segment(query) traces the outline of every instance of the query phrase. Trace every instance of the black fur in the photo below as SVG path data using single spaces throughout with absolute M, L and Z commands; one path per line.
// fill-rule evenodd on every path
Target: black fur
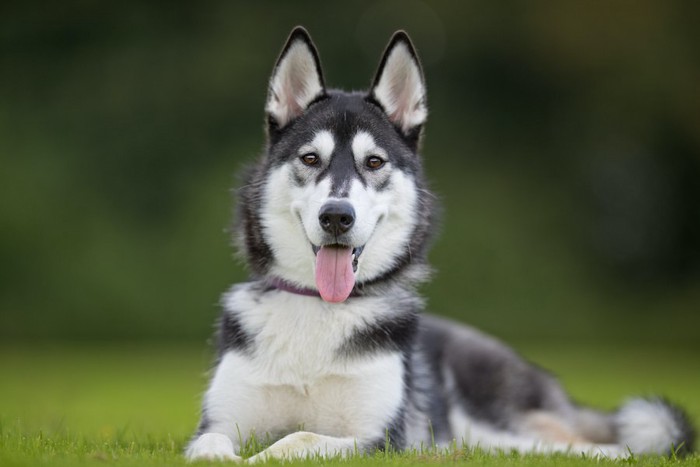
M 195 438 L 200 435 L 206 432 L 210 425 L 210 419 L 207 412 L 206 408 L 203 408 L 201 412 L 200 419 L 199 423 L 194 436 Z
M 251 350 L 254 342 L 254 336 L 250 334 L 244 329 L 236 315 L 232 311 L 227 311 L 220 316 L 217 338 L 218 355 L 223 355 L 226 351 L 235 350 L 247 352 Z
M 406 423 L 405 410 L 402 409 L 387 426 L 385 432 L 385 436 L 369 442 L 366 447 L 367 450 L 384 452 L 394 450 L 396 451 L 404 449 L 406 445 Z
M 258 164 L 249 168 L 245 172 L 243 176 L 243 186 L 235 192 L 237 198 L 235 222 L 233 230 L 236 234 L 235 241 L 239 250 L 254 275 L 262 275 L 267 271 L 273 260 L 272 250 L 261 234 L 262 226 L 259 210 L 263 194 L 265 178 L 265 170 L 268 164 L 264 160 Z
M 349 338 L 341 347 L 337 354 L 348 357 L 359 357 L 379 353 L 383 351 L 399 351 L 406 354 L 412 347 L 417 327 L 418 314 L 402 312 L 395 317 L 377 321 L 358 331 Z

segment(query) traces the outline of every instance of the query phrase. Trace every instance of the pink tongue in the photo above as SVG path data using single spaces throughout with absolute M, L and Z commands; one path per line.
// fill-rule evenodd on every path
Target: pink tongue
M 355 284 L 355 279 L 352 266 L 352 248 L 348 247 L 325 246 L 320 248 L 316 256 L 316 267 L 315 274 L 316 284 L 323 300 L 333 303 L 337 303 L 345 301 L 349 296 Z

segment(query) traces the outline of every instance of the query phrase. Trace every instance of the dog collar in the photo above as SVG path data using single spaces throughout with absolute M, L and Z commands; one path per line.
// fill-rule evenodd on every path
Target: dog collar
M 271 288 L 299 295 L 314 297 L 320 297 L 320 293 L 315 289 L 299 287 L 280 278 L 274 277 L 269 280 L 268 283 Z
M 291 293 L 298 295 L 322 298 L 317 289 L 299 287 L 278 277 L 274 277 L 267 280 L 267 283 L 271 289 L 275 289 Z M 355 297 L 359 295 L 354 288 L 349 297 Z

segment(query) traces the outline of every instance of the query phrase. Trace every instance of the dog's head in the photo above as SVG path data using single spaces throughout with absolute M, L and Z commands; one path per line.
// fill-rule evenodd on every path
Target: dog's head
M 329 302 L 344 302 L 353 291 L 397 277 L 417 278 L 424 267 L 425 246 L 432 209 L 430 197 L 423 185 L 421 164 L 417 152 L 422 127 L 427 117 L 424 80 L 415 50 L 407 34 L 401 31 L 394 34 L 382 58 L 371 88 L 367 93 L 349 93 L 326 89 L 317 51 L 307 32 L 299 27 L 293 30 L 273 70 L 266 107 L 268 122 L 268 145 L 266 153 L 254 168 L 240 194 L 241 242 L 249 262 L 258 275 L 282 280 L 300 287 L 317 289 L 323 299 Z

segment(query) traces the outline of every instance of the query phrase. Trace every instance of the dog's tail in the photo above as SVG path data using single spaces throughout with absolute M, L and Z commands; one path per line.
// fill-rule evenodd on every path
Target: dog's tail
M 613 413 L 604 413 L 585 408 L 578 408 L 577 429 L 585 438 L 598 442 L 612 442 L 628 449 L 635 454 L 673 454 L 681 456 L 693 452 L 695 447 L 696 432 L 688 415 L 682 408 L 661 397 L 651 397 L 647 398 L 634 398 L 627 401 Z

